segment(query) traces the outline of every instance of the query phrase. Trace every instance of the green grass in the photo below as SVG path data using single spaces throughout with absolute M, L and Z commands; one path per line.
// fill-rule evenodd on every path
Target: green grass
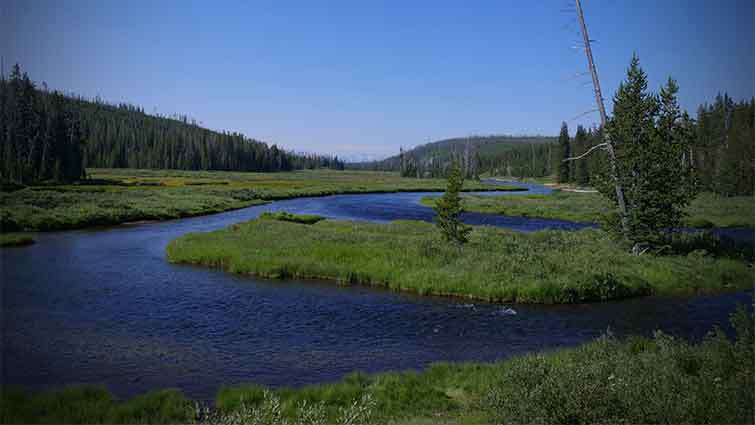
M 89 171 L 89 180 L 73 185 L 28 187 L 18 190 L 0 192 L 0 226 L 5 232 L 20 230 L 46 231 L 149 220 L 163 220 L 214 213 L 251 206 L 273 200 L 307 196 L 320 196 L 345 193 L 365 193 L 432 190 L 445 190 L 445 179 L 417 179 L 401 178 L 398 173 L 359 171 L 341 171 L 321 170 L 278 173 L 204 172 L 160 170 L 95 169 Z M 514 190 L 518 189 L 467 182 L 465 190 Z
M 731 317 L 736 334 L 732 340 L 719 330 L 710 333 L 696 345 L 656 331 L 652 339 L 638 336 L 621 339 L 608 335 L 581 346 L 519 356 L 493 363 L 436 363 L 422 372 L 393 372 L 371 375 L 353 374 L 333 383 L 292 388 L 269 389 L 261 386 L 251 385 L 220 389 L 216 399 L 216 411 L 199 423 L 220 425 L 241 423 L 270 425 L 357 424 L 429 425 L 531 424 L 644 423 L 752 423 L 755 398 L 755 316 L 742 307 Z M 116 403 L 104 389 L 80 387 L 32 395 L 16 391 L 3 392 L 2 423 L 192 423 L 190 402 L 173 391 L 153 392 L 125 403 Z
M 544 195 L 490 196 L 464 196 L 464 207 L 466 211 L 527 217 L 534 217 L 594 223 L 603 221 L 613 210 L 610 203 L 602 195 L 595 193 L 583 193 L 560 191 L 555 191 L 550 194 Z M 686 209 L 685 226 L 702 228 L 711 227 L 755 227 L 755 196 L 725 197 L 711 193 L 701 193 Z M 422 200 L 422 205 L 433 206 L 437 197 L 427 197 Z
M 528 234 L 484 226 L 474 226 L 469 243 L 459 247 L 442 242 L 435 227 L 428 223 L 407 221 L 382 224 L 325 220 L 312 225 L 306 225 L 268 220 L 253 220 L 210 233 L 184 235 L 171 242 L 167 248 L 168 261 L 217 267 L 233 273 L 272 278 L 318 278 L 335 280 L 342 284 L 365 284 L 428 295 L 448 295 L 473 298 L 496 302 L 567 303 L 607 300 L 653 293 L 663 294 L 711 292 L 727 289 L 751 287 L 755 275 L 745 262 L 728 258 L 717 258 L 700 251 L 674 256 L 632 255 L 613 241 L 602 230 L 590 229 L 579 231 L 542 231 Z
M 32 244 L 35 242 L 32 237 L 24 234 L 12 233 L 0 233 L 0 247 L 8 247 L 23 246 Z
M 188 423 L 193 419 L 194 411 L 193 404 L 179 392 L 174 390 L 154 391 L 134 398 L 125 402 L 117 402 L 111 394 L 104 387 L 94 386 L 74 386 L 60 390 L 37 393 L 33 393 L 13 388 L 3 388 L 1 420 L 3 424 L 134 424 L 171 423 Z

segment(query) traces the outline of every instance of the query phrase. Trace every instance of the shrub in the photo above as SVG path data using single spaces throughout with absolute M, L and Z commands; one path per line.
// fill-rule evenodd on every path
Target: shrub
M 316 215 L 308 215 L 294 214 L 283 211 L 272 213 L 274 212 L 265 212 L 260 215 L 258 219 L 269 220 L 274 220 L 290 222 L 302 224 L 314 224 L 325 219 L 324 217 Z

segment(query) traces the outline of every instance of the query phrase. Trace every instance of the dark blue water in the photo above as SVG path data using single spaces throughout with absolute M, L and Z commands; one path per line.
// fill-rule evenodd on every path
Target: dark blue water
M 165 247 L 170 240 L 185 233 L 213 230 L 254 217 L 266 209 L 319 214 L 333 218 L 387 221 L 400 218 L 431 220 L 432 211 L 418 203 L 425 193 L 376 194 L 294 199 L 216 215 L 136 226 L 40 234 L 36 245 L 0 251 L 2 286 L 2 382 L 40 389 L 76 383 L 101 383 L 123 398 L 155 388 L 177 387 L 193 398 L 212 399 L 220 386 L 254 382 L 272 385 L 296 385 L 332 381 L 353 371 L 374 372 L 401 369 L 419 369 L 435 361 L 497 360 L 518 353 L 576 344 L 595 338 L 610 327 L 615 334 L 640 333 L 648 335 L 657 328 L 688 338 L 699 339 L 714 325 L 724 325 L 737 303 L 751 304 L 750 293 L 729 293 L 714 297 L 664 298 L 653 297 L 601 304 L 569 306 L 492 305 L 441 298 L 411 296 L 359 287 L 344 288 L 321 282 L 275 281 L 241 278 L 218 271 L 169 264 L 165 260 Z M 544 228 L 574 229 L 585 226 L 569 222 L 467 214 L 465 220 L 529 231 Z

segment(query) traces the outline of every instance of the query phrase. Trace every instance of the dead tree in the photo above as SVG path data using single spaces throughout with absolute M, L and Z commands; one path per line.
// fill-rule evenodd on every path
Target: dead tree
M 585 52 L 587 57 L 589 69 L 591 76 L 598 110 L 600 114 L 601 124 L 604 130 L 603 132 L 604 142 L 594 146 L 579 156 L 565 159 L 564 161 L 569 161 L 581 159 L 598 149 L 603 149 L 607 152 L 610 164 L 610 177 L 614 184 L 622 230 L 625 236 L 629 235 L 628 215 L 624 193 L 619 176 L 614 146 L 606 129 L 607 119 L 604 103 L 596 68 L 593 58 L 591 47 L 591 42 L 587 31 L 580 0 L 575 0 L 577 17 L 579 21 L 583 38 Z

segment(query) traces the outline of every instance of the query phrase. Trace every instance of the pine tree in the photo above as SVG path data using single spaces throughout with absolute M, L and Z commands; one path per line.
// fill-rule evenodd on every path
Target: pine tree
M 571 153 L 568 129 L 566 122 L 562 122 L 558 143 L 559 143 L 560 155 L 560 160 L 558 166 L 558 183 L 567 183 L 570 179 L 570 162 L 565 160 L 570 157 Z
M 589 183 L 589 179 L 588 158 L 582 158 L 574 163 L 575 173 L 574 180 L 577 185 L 582 186 L 587 186 Z M 574 142 L 578 154 L 584 154 L 588 148 L 588 135 L 585 129 L 580 124 L 576 130 Z
M 436 224 L 440 229 L 445 240 L 460 244 L 468 242 L 468 234 L 471 230 L 471 228 L 463 224 L 460 219 L 460 215 L 463 209 L 461 203 L 460 192 L 463 186 L 464 178 L 461 167 L 456 160 L 452 164 L 448 174 L 446 191 L 443 196 L 439 199 L 434 207 L 436 214 Z
M 692 136 L 684 125 L 677 99 L 678 85 L 671 78 L 658 96 L 647 92 L 647 78 L 639 63 L 639 59 L 634 55 L 629 67 L 626 81 L 621 83 L 614 98 L 613 116 L 608 123 L 607 130 L 616 146 L 619 181 L 624 188 L 627 205 L 629 232 L 626 236 L 637 248 L 643 244 L 655 245 L 665 242 L 670 231 L 680 226 L 684 208 L 694 196 L 694 181 L 691 167 L 684 165 L 684 156 L 688 149 Z M 598 189 L 613 200 L 615 195 L 611 188 L 604 185 Z

